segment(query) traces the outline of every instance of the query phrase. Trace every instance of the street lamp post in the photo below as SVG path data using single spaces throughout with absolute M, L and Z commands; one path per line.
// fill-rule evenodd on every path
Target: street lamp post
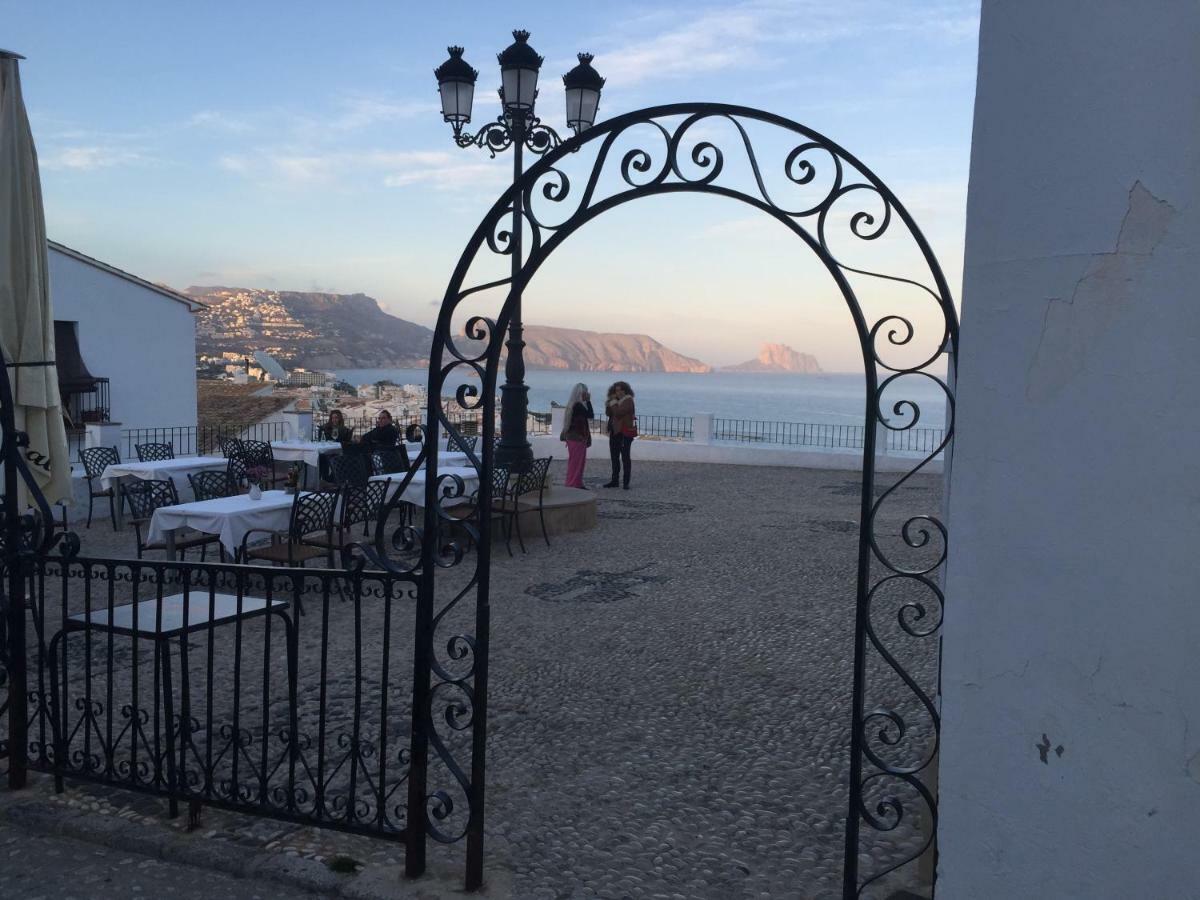
M 512 147 L 514 184 L 523 174 L 523 153 L 525 149 L 540 156 L 563 142 L 557 133 L 534 115 L 538 76 L 543 60 L 528 43 L 529 32 L 518 30 L 513 32 L 514 42 L 497 56 L 501 71 L 502 114 L 473 135 L 462 130 L 470 122 L 477 71 L 463 60 L 463 47 L 448 47 L 449 57 L 436 71 L 444 121 L 452 124 L 456 145 L 465 148 L 473 146 L 490 151 L 492 156 Z M 522 199 L 519 193 L 513 197 L 512 224 L 510 239 L 513 305 L 506 345 L 508 352 L 501 394 L 501 437 L 494 462 L 519 471 L 533 459 L 527 433 L 528 388 L 525 377 L 521 287 L 518 281 L 522 263 L 523 214 Z M 604 81 L 591 65 L 591 54 L 578 54 L 579 64 L 564 76 L 568 125 L 579 135 L 594 123 Z

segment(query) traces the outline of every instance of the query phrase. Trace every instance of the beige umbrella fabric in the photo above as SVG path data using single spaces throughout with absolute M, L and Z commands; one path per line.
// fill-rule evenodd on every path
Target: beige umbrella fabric
M 35 363 L 55 360 L 53 316 L 49 297 L 47 246 L 41 189 L 36 153 L 21 91 L 17 56 L 0 50 L 0 347 L 7 363 Z M 7 368 L 13 388 L 16 427 L 29 435 L 29 445 L 24 451 L 26 462 L 48 502 L 71 499 L 69 453 L 58 388 L 56 366 L 26 365 Z M 18 489 L 18 502 L 22 509 L 31 502 L 23 480 Z

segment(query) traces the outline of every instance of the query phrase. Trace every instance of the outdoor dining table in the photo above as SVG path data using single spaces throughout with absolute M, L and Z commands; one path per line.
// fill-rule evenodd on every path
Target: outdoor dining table
M 470 466 L 469 456 L 464 452 L 441 449 L 438 454 L 439 463 L 442 467 L 449 466 Z M 409 460 L 415 460 L 421 451 L 421 443 L 404 442 Z
M 120 494 L 122 480 L 129 477 L 145 480 L 173 480 L 173 476 L 184 478 L 188 475 L 207 470 L 224 469 L 228 461 L 222 457 L 198 456 L 187 456 L 164 460 L 139 462 L 131 461 L 108 465 L 100 476 L 101 488 L 105 490 L 115 487 L 114 496 L 116 526 L 119 530 L 123 525 L 123 504 Z
M 464 492 L 462 497 L 449 500 L 448 506 L 468 502 L 470 497 L 479 487 L 479 476 L 475 468 L 468 466 L 441 466 L 438 471 L 439 479 L 443 476 L 458 475 L 464 483 Z M 425 500 L 426 469 L 423 467 L 417 470 L 401 496 L 402 501 L 423 507 Z M 401 474 L 384 474 L 371 477 L 370 481 L 379 481 L 390 480 L 387 499 L 390 500 L 395 494 L 405 476 Z M 452 482 L 448 479 L 442 485 L 443 489 Z
M 240 495 L 159 508 L 153 514 L 147 539 L 147 543 L 164 542 L 167 558 L 175 558 L 175 531 L 186 527 L 205 533 L 218 535 L 222 546 L 234 557 L 240 551 L 243 538 L 250 530 L 263 529 L 282 533 L 288 530 L 294 495 L 282 490 L 262 491 L 261 500 L 252 500 L 249 495 Z
M 319 466 L 319 460 L 322 455 L 342 453 L 342 443 L 334 441 L 283 440 L 285 441 L 271 441 L 272 452 L 276 461 L 294 462 L 299 461 L 315 468 Z

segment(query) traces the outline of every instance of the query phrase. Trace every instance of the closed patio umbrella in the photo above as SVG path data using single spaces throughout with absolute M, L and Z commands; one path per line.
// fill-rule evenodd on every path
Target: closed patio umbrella
M 55 366 L 41 364 L 54 361 L 54 331 L 49 292 L 47 246 L 41 189 L 36 153 L 20 87 L 18 55 L 0 49 L 0 344 L 14 397 L 13 412 L 17 430 L 27 432 L 30 445 L 23 450 L 24 459 L 48 503 L 71 498 L 70 461 Z M 18 485 L 17 500 L 21 510 L 32 503 L 23 481 Z

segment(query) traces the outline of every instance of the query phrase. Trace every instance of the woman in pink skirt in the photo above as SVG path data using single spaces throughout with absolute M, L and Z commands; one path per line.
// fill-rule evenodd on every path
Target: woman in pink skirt
M 595 417 L 586 384 L 578 383 L 573 387 L 564 416 L 564 426 L 559 438 L 567 444 L 568 460 L 565 486 L 584 489 L 583 476 L 586 465 L 587 448 L 591 445 L 591 420 Z

